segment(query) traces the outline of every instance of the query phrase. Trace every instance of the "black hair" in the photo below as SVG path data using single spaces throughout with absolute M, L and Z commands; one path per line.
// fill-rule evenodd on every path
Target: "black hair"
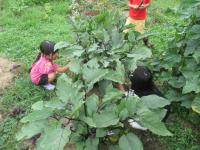
M 34 62 L 33 63 L 33 64 L 37 62 L 40 58 L 42 54 L 47 55 L 54 54 L 58 51 L 54 51 L 54 49 L 55 43 L 47 40 L 43 40 L 45 41 L 42 41 L 39 47 L 40 51 L 37 56 Z M 30 72 L 32 68 L 30 68 L 29 70 L 29 74 Z
M 144 66 L 138 66 L 133 73 L 130 74 L 131 88 L 133 91 L 134 89 L 134 93 L 140 97 L 149 95 L 154 94 L 159 96 L 164 97 L 164 96 L 157 87 L 153 81 L 153 75 L 149 68 L 148 68 Z M 170 106 L 170 105 L 164 107 L 167 111 L 165 117 L 161 120 L 165 122 L 169 116 L 171 111 Z
M 55 43 L 47 40 L 46 40 L 42 42 L 41 41 L 40 48 L 40 52 L 45 55 L 49 55 L 55 53 L 54 50 Z
M 160 92 L 156 86 L 153 81 L 153 75 L 149 68 L 148 68 L 145 66 L 138 66 L 133 73 L 130 74 L 131 88 L 133 91 L 134 89 L 135 94 L 139 96 L 139 97 L 146 96 L 151 94 L 155 94 L 161 96 L 163 96 L 161 92 Z

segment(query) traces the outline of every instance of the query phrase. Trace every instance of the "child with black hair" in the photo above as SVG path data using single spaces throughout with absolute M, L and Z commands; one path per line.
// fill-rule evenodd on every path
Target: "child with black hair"
M 30 72 L 30 76 L 32 83 L 43 86 L 45 89 L 49 90 L 53 90 L 55 87 L 55 85 L 51 84 L 56 78 L 56 74 L 65 72 L 68 70 L 68 66 L 61 67 L 58 65 L 53 63 L 53 62 L 58 56 L 58 50 L 54 50 L 55 43 L 45 40 L 40 45 L 40 51 L 36 59 L 32 65 L 29 71 Z
M 133 73 L 130 74 L 130 78 L 129 78 L 131 82 L 131 88 L 134 92 L 134 93 L 140 97 L 149 95 L 153 94 L 163 97 L 162 93 L 159 90 L 156 86 L 153 81 L 153 75 L 150 70 L 150 69 L 144 66 L 138 66 Z
M 127 94 L 129 95 L 133 95 L 135 94 L 140 97 L 155 94 L 153 95 L 157 95 L 161 97 L 165 97 L 163 95 L 156 86 L 153 80 L 153 75 L 150 70 L 150 69 L 144 66 L 138 66 L 133 73 L 131 73 L 129 78 L 131 82 L 131 86 L 130 89 Z M 134 128 L 141 129 L 141 130 L 145 130 L 147 129 L 143 127 L 137 122 L 132 119 L 129 119 L 128 121 L 130 125 Z M 166 116 L 163 119 L 164 122 L 168 117 L 170 112 L 170 106 L 166 106 L 167 112 Z

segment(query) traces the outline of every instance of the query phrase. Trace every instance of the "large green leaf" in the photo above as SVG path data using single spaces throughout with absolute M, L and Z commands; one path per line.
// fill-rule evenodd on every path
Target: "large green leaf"
M 37 134 L 42 132 L 43 130 L 47 125 L 47 120 L 40 120 L 38 121 L 29 123 L 23 126 L 20 132 L 17 133 L 16 138 L 18 141 L 24 139 L 28 139 Z
M 139 101 L 140 103 L 140 99 L 136 96 L 130 96 L 130 98 L 129 96 L 125 102 L 125 107 L 129 112 L 130 115 L 134 115 L 136 113 L 138 106 Z
M 97 68 L 95 69 L 99 68 L 98 59 L 96 58 L 92 58 L 94 59 L 89 60 L 87 64 L 89 66 L 87 67 L 93 68 Z
M 30 107 L 34 110 L 42 110 L 44 106 L 44 101 L 39 101 L 35 103 Z
M 113 49 L 117 48 L 121 45 L 123 40 L 122 39 L 122 35 L 115 27 L 112 31 L 111 36 L 112 41 L 112 45 Z
M 164 117 L 165 117 L 167 113 L 167 109 L 162 109 L 158 108 L 160 109 L 151 109 L 152 114 L 156 116 L 157 119 L 158 117 L 160 121 L 162 121 Z
M 93 127 L 102 128 L 107 127 L 112 125 L 116 125 L 119 121 L 119 119 L 117 115 L 116 116 L 115 112 L 111 111 L 105 111 L 99 114 L 100 113 L 97 113 L 93 114 L 93 117 L 92 118 L 88 117 L 83 117 L 82 120 L 90 126 Z
M 195 25 L 192 26 L 191 31 L 194 33 L 200 33 L 200 25 L 195 24 Z
M 123 84 L 125 81 L 125 71 L 124 66 L 121 62 L 117 61 L 117 63 L 116 70 L 108 70 L 108 72 L 104 78 L 105 79 L 113 81 L 119 83 Z
M 200 114 L 200 97 L 196 97 L 192 103 L 192 110 L 197 113 Z
M 144 96 L 141 98 L 144 103 L 150 108 L 154 108 L 152 109 L 157 108 L 161 108 L 165 106 L 170 104 L 170 103 L 167 99 L 160 97 L 156 95 L 147 95 L 149 96 Z
M 103 98 L 102 101 L 105 102 L 106 102 L 119 99 L 120 98 L 121 98 L 124 93 L 121 91 L 115 88 L 110 88 L 108 87 L 106 91 L 106 93 Z
M 54 109 L 58 109 L 58 110 L 66 108 L 64 107 L 65 105 L 66 104 L 61 101 L 57 99 L 53 99 L 45 103 L 45 107 L 51 108 Z
M 80 61 L 76 59 L 73 60 L 72 59 L 69 66 L 71 67 L 69 67 L 70 71 L 71 71 L 77 74 L 81 73 L 81 61 Z
M 99 114 L 95 113 L 97 114 L 94 114 L 93 119 L 96 125 L 96 127 L 101 128 L 107 127 L 112 125 L 116 125 L 119 121 L 119 119 L 117 115 L 116 116 L 115 112 L 111 111 L 106 111 L 104 112 L 103 112 Z
M 176 88 L 182 88 L 185 84 L 185 78 L 182 76 L 178 78 L 177 77 L 173 77 L 171 80 L 170 79 L 168 83 L 173 87 Z
M 86 67 L 84 67 L 83 70 L 83 77 L 88 83 L 93 84 L 99 81 L 107 74 L 107 70 L 103 69 L 93 69 Z
M 142 34 L 139 34 L 141 35 L 137 36 L 136 40 L 139 40 L 149 37 L 149 36 L 158 35 L 158 33 L 146 33 Z
M 145 110 L 142 112 L 141 112 L 138 114 L 139 120 L 142 125 L 147 128 L 154 133 L 158 135 L 165 136 L 172 136 L 172 134 L 168 131 L 163 122 L 162 123 L 160 117 L 153 112 L 151 112 L 151 111 L 147 109 Z
M 68 144 L 70 133 L 71 135 L 71 132 L 69 128 L 62 128 L 56 125 L 52 126 L 50 126 L 45 129 L 45 133 L 43 134 L 39 140 L 37 145 L 36 150 L 63 150 L 65 145 L 66 145 L 67 142 Z
M 199 75 L 195 74 L 194 73 L 191 77 L 186 79 L 186 83 L 184 87 L 183 88 L 182 93 L 185 94 L 190 92 L 195 91 L 195 93 L 199 93 L 200 91 L 200 84 Z
M 90 117 L 91 115 L 92 117 L 93 113 L 96 113 L 98 108 L 99 100 L 98 96 L 97 96 L 94 94 L 92 95 L 91 96 L 87 98 L 86 103 L 87 109 L 87 113 Z
M 57 91 L 56 89 L 56 93 L 59 98 L 59 99 L 65 103 L 67 103 L 69 98 L 70 98 L 71 91 L 72 93 L 73 91 L 72 87 L 71 89 L 72 81 L 71 79 L 66 76 L 68 75 L 62 74 L 58 79 L 56 87 Z
M 93 138 L 88 138 L 86 141 L 85 146 L 86 144 L 86 146 L 84 150 L 98 150 L 99 139 L 97 138 L 95 138 L 91 139 Z
M 104 128 L 97 128 L 96 131 L 96 137 L 100 137 L 98 138 L 103 137 L 107 135 L 107 130 Z
M 199 46 L 197 51 L 194 52 L 193 56 L 196 62 L 199 63 L 200 63 L 200 46 Z
M 84 92 L 80 92 L 80 90 L 82 87 L 82 85 L 78 81 L 73 83 L 71 79 L 66 75 L 64 74 L 58 79 L 56 89 L 57 87 L 57 95 L 61 101 L 65 103 L 68 107 L 67 108 L 70 115 L 74 115 L 77 111 L 83 104 L 84 103 L 83 99 L 85 95 L 85 93 Z
M 88 52 L 92 52 L 97 50 L 98 46 L 95 42 L 94 44 L 89 47 Z
M 166 55 L 165 53 L 163 60 L 162 60 L 160 65 L 164 68 L 166 69 L 170 69 L 175 65 L 181 61 L 181 56 L 175 53 L 176 54 L 172 53 L 167 53 Z
M 59 49 L 66 48 L 70 46 L 70 43 L 69 43 L 65 41 L 63 41 L 56 43 L 56 45 L 54 47 L 54 51 Z
M 53 114 L 52 110 L 47 108 L 45 108 L 41 110 L 36 110 L 29 114 L 23 118 L 21 120 L 22 123 L 31 122 L 38 121 L 39 120 L 46 119 Z
M 138 47 L 132 51 L 132 53 L 127 54 L 127 57 L 130 58 L 134 58 L 136 60 L 143 60 L 147 58 L 150 58 L 152 55 L 151 49 L 150 49 L 146 47 Z
M 129 113 L 127 109 L 125 107 L 119 114 L 120 120 L 125 120 L 129 115 Z
M 132 133 L 127 133 L 129 134 L 123 135 L 124 136 L 120 137 L 119 142 L 119 146 L 121 150 L 143 150 L 143 146 L 141 141 L 140 140 L 136 135 Z
M 137 60 L 134 58 L 129 58 L 131 59 L 127 59 L 126 62 L 128 71 L 133 72 L 134 72 L 134 71 L 137 67 Z
M 93 118 L 83 116 L 81 119 L 83 121 L 91 127 L 96 127 L 96 124 L 93 120 Z

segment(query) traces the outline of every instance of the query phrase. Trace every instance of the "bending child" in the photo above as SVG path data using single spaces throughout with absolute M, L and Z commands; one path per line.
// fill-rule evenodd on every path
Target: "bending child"
M 30 76 L 32 83 L 36 85 L 40 85 L 44 87 L 45 89 L 49 90 L 53 90 L 55 87 L 55 85 L 51 84 L 56 78 L 56 74 L 59 73 L 63 73 L 67 71 L 68 70 L 68 66 L 61 67 L 58 65 L 53 63 L 53 62 L 58 56 L 58 50 L 54 50 L 55 43 L 54 43 L 50 41 L 43 41 L 40 45 L 40 51 L 36 59 L 32 65 L 30 69 Z

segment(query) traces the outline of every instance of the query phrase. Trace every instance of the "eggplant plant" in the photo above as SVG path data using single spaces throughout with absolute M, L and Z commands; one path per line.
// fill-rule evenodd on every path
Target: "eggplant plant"
M 129 150 L 143 150 L 143 146 L 140 140 L 129 125 L 127 119 L 133 119 L 153 133 L 162 136 L 173 136 L 162 121 L 167 111 L 163 107 L 170 104 L 169 100 L 155 95 L 144 96 L 140 98 L 136 95 L 132 96 L 126 96 L 124 92 L 118 89 L 116 85 L 123 84 L 127 84 L 126 80 L 129 72 L 135 71 L 137 64 L 152 56 L 151 49 L 143 46 L 142 39 L 152 34 L 142 34 L 132 31 L 129 33 L 123 33 L 124 27 L 124 20 L 116 13 L 105 12 L 99 15 L 91 17 L 82 16 L 71 18 L 70 21 L 73 27 L 73 42 L 62 41 L 57 43 L 54 48 L 59 49 L 66 59 L 70 61 L 69 67 L 70 73 L 60 75 L 57 81 L 56 90 L 56 97 L 47 101 L 39 101 L 33 104 L 31 113 L 21 119 L 23 126 L 16 136 L 17 140 L 21 140 L 28 139 L 39 133 L 42 134 L 37 141 L 35 149 L 40 150 L 63 150 L 67 143 L 74 142 L 77 150 L 91 150 L 100 149 L 103 144 L 110 150 L 114 149 Z

